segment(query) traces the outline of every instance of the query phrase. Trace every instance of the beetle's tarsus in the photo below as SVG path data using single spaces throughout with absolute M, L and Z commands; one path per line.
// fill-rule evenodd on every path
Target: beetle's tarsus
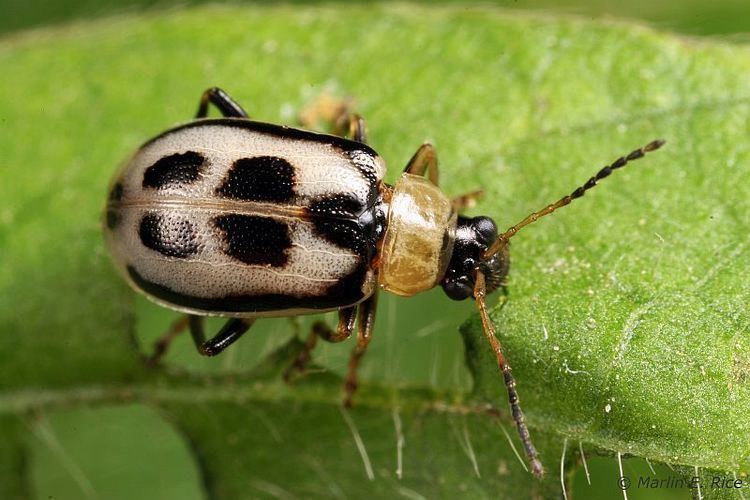
M 143 362 L 147 368 L 152 369 L 160 367 L 162 365 L 161 360 L 161 356 L 154 354 L 150 356 L 143 356 Z
M 343 406 L 348 409 L 353 407 L 353 397 L 358 387 L 358 383 L 355 381 L 347 381 L 345 385 L 345 394 L 344 398 L 342 402 Z
M 220 351 L 216 350 L 210 345 L 205 345 L 205 344 L 200 346 L 199 350 L 200 354 L 201 354 L 208 357 L 212 357 L 218 354 Z
M 298 355 L 289 367 L 284 371 L 283 380 L 288 383 L 292 382 L 295 375 L 302 375 L 304 372 L 311 358 L 310 351 L 305 349 L 298 354 Z
M 540 460 L 536 458 L 532 460 L 531 461 L 531 471 L 533 475 L 540 479 L 544 476 L 545 472 Z
M 149 356 L 144 356 L 143 360 L 145 365 L 149 368 L 155 368 L 161 365 L 161 361 L 166 351 L 166 346 L 164 346 L 159 343 L 157 343 L 154 348 L 154 352 Z
M 303 357 L 299 355 L 290 366 L 286 369 L 284 373 L 283 378 L 286 382 L 290 382 L 294 374 L 301 374 L 304 370 L 306 366 L 310 359 L 310 357 L 308 356 Z

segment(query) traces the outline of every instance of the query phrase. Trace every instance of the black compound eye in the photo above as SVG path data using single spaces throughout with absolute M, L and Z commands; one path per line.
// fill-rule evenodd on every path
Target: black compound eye
M 488 217 L 480 216 L 472 219 L 471 224 L 477 234 L 479 241 L 486 246 L 489 246 L 497 237 L 497 227 L 493 220 Z

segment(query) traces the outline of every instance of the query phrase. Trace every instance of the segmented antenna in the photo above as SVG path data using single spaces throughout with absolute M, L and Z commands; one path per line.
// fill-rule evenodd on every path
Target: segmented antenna
M 532 213 L 520 222 L 501 234 L 492 246 L 485 252 L 484 257 L 488 258 L 500 251 L 519 230 L 528 225 L 564 206 L 569 204 L 572 200 L 582 197 L 586 191 L 597 185 L 597 182 L 607 177 L 615 170 L 623 167 L 630 162 L 643 157 L 646 153 L 654 151 L 658 149 L 665 144 L 665 140 L 654 140 L 645 146 L 617 159 L 611 164 L 603 168 L 583 185 L 579 187 L 570 194 L 536 212 Z

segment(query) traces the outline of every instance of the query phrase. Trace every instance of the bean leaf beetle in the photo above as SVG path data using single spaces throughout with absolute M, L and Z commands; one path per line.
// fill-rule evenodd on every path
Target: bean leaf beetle
M 351 354 L 343 404 L 350 406 L 357 386 L 357 368 L 372 337 L 379 288 L 406 297 L 440 285 L 451 300 L 474 299 L 488 340 L 504 378 L 512 414 L 533 472 L 539 476 L 543 470 L 528 432 L 510 368 L 487 312 L 486 296 L 502 285 L 509 271 L 509 240 L 522 228 L 570 203 L 616 170 L 658 148 L 665 142 L 656 140 L 606 166 L 574 192 L 535 212 L 501 234 L 491 217 L 466 217 L 460 214 L 473 195 L 450 199 L 439 190 L 437 154 L 430 144 L 420 146 L 394 185 L 384 183 L 385 162 L 367 143 L 364 119 L 350 112 L 340 117 L 340 134 L 330 135 L 250 120 L 244 109 L 218 87 L 204 91 L 195 120 L 164 132 L 141 146 L 116 174 L 110 186 L 104 221 L 105 240 L 114 262 L 131 286 L 158 304 L 186 314 L 158 344 L 153 360 L 158 360 L 177 331 L 188 328 L 200 354 L 216 356 L 245 333 L 258 318 L 300 315 L 338 310 L 339 320 L 336 330 L 319 321 L 286 376 L 304 369 L 318 338 L 331 342 L 346 340 L 356 330 L 357 342 Z M 229 318 L 217 334 L 206 341 L 202 322 L 207 315 Z M 209 103 L 219 109 L 223 118 L 207 118 Z

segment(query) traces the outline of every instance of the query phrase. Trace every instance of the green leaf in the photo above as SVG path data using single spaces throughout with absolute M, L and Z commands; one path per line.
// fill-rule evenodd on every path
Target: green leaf
M 315 7 L 215 7 L 142 17 L 125 17 L 8 38 L 0 43 L 0 64 L 8 78 L 0 95 L 0 200 L 0 325 L 0 415 L 12 422 L 31 413 L 89 404 L 135 402 L 155 407 L 188 441 L 212 497 L 394 495 L 557 496 L 563 446 L 569 476 L 581 442 L 588 450 L 637 456 L 673 464 L 747 474 L 750 469 L 750 386 L 746 271 L 748 267 L 750 52 L 746 47 L 684 39 L 629 25 L 510 14 L 490 8 L 338 5 Z M 443 187 L 451 196 L 483 186 L 487 195 L 475 212 L 491 214 L 503 228 L 575 188 L 604 164 L 657 137 L 668 139 L 667 147 L 612 176 L 593 192 L 514 237 L 509 290 L 492 315 L 512 366 L 531 430 L 549 474 L 542 483 L 530 478 L 516 458 L 497 422 L 482 412 L 488 403 L 503 412 L 503 427 L 511 432 L 504 387 L 475 317 L 462 327 L 470 379 L 455 328 L 472 312 L 472 303 L 452 304 L 437 291 L 410 300 L 384 299 L 376 336 L 362 371 L 363 386 L 351 414 L 339 410 L 340 380 L 348 348 L 325 345 L 315 359 L 322 370 L 289 387 L 278 376 L 299 347 L 286 321 L 266 322 L 222 360 L 199 360 L 183 338 L 162 369 L 148 371 L 140 361 L 139 346 L 150 343 L 175 315 L 136 301 L 109 263 L 101 241 L 99 219 L 109 176 L 139 143 L 172 124 L 189 118 L 204 87 L 222 85 L 258 119 L 292 124 L 307 102 L 324 93 L 355 97 L 357 110 L 368 118 L 372 145 L 390 162 L 390 181 L 421 142 L 430 139 L 440 153 Z M 3 463 L 17 464 L 25 449 L 22 429 L 10 426 L 0 454 Z M 19 470 L 15 464 L 0 479 L 1 485 Z M 26 490 L 22 479 L 12 492 Z
M 0 464 L 0 478 L 0 497 L 11 499 L 28 497 L 31 489 L 29 483 L 28 469 L 29 465 L 23 437 L 24 433 L 24 424 L 18 417 L 3 415 L 0 418 Z

